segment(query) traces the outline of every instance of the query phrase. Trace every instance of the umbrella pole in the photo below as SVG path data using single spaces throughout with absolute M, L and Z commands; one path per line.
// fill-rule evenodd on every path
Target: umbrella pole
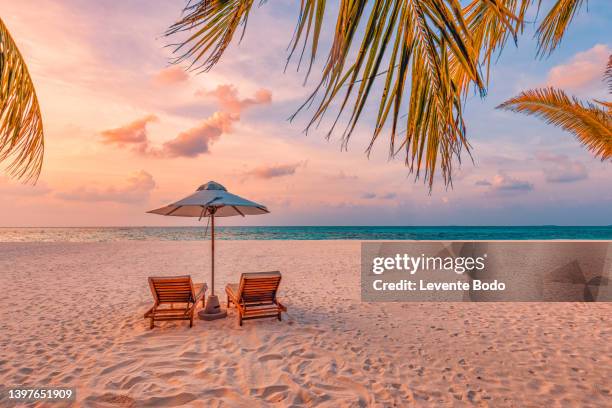
M 214 274 L 214 268 L 215 264 L 214 257 L 215 253 L 214 244 L 214 221 L 215 217 L 213 212 L 211 215 L 211 295 L 214 296 L 215 294 L 215 288 L 214 283 L 215 279 Z
M 214 265 L 215 267 L 214 256 L 215 251 L 214 248 L 214 214 L 217 208 L 210 208 L 211 226 L 211 293 L 208 297 L 205 308 L 198 313 L 201 320 L 214 320 L 226 317 L 227 315 L 227 311 L 221 309 L 218 297 L 215 295 L 214 286 Z

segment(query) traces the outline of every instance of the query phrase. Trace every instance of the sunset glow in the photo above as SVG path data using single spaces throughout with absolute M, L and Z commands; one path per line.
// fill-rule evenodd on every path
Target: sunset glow
M 581 14 L 571 28 L 572 41 L 567 41 L 550 59 L 536 60 L 531 26 L 520 39 L 519 48 L 507 47 L 492 72 L 488 96 L 482 101 L 474 94 L 465 109 L 473 161 L 466 153 L 448 190 L 440 179 L 432 191 L 405 168 L 401 158 L 388 161 L 388 141 L 382 136 L 369 159 L 365 153 L 372 130 L 369 120 L 377 114 L 373 107 L 348 145 L 348 151 L 342 151 L 338 134 L 326 141 L 327 122 L 307 135 L 302 132 L 311 112 L 302 112 L 293 123 L 286 120 L 303 102 L 317 81 L 313 78 L 303 87 L 304 75 L 291 63 L 284 74 L 286 52 L 299 4 L 286 0 L 255 9 L 244 42 L 234 47 L 211 72 L 199 73 L 169 64 L 171 40 L 162 33 L 180 15 L 182 3 L 162 1 L 119 2 L 111 9 L 103 2 L 56 1 L 19 2 L 0 0 L 4 21 L 13 34 L 30 68 L 43 112 L 46 154 L 42 174 L 35 188 L 0 176 L 0 226 L 193 225 L 195 220 L 166 219 L 145 214 L 147 210 L 175 201 L 211 179 L 220 182 L 232 191 L 268 205 L 270 216 L 224 221 L 225 225 L 385 224 L 404 225 L 459 224 L 612 224 L 612 184 L 609 165 L 592 157 L 572 136 L 534 119 L 495 110 L 494 106 L 528 86 L 555 85 L 594 98 L 606 94 L 601 79 L 610 50 L 605 3 L 595 1 L 588 13 Z

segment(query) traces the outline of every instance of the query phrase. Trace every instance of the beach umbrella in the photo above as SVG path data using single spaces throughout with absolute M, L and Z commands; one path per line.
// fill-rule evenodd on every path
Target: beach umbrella
M 214 275 L 214 229 L 216 217 L 241 216 L 263 214 L 269 213 L 268 209 L 263 205 L 250 201 L 231 193 L 222 185 L 213 181 L 209 182 L 199 187 L 196 192 L 174 203 L 148 212 L 150 213 L 168 216 L 195 217 L 202 218 L 209 217 L 211 228 L 211 293 L 208 298 L 204 310 L 198 314 L 203 320 L 212 320 L 225 317 L 227 312 L 220 309 L 218 298 L 215 294 Z

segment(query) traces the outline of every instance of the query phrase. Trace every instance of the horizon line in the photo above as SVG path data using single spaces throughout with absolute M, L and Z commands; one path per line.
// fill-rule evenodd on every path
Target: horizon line
M 612 224 L 590 225 L 571 225 L 549 224 L 529 224 L 514 225 L 510 224 L 502 225 L 464 225 L 452 224 L 450 225 L 248 225 L 218 226 L 217 228 L 263 228 L 267 227 L 274 228 L 314 228 L 318 227 L 323 228 L 346 228 L 350 227 L 363 228 L 459 228 L 496 228 L 515 227 L 519 228 L 534 227 L 560 227 L 564 228 L 571 227 L 612 227 Z M 81 226 L 0 226 L 0 229 L 20 229 L 47 228 L 51 229 L 70 228 L 163 228 L 198 228 L 207 227 L 204 225 L 178 225 L 174 226 L 164 225 L 114 225 L 106 226 L 85 225 Z

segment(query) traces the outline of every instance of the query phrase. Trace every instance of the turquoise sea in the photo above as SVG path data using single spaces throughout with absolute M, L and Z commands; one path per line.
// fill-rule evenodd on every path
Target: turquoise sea
M 219 227 L 215 229 L 215 239 L 236 240 L 333 240 L 337 239 L 366 240 L 612 240 L 612 225 L 607 226 L 380 226 L 299 226 Z M 205 227 L 92 227 L 80 228 L 0 228 L 0 242 L 98 242 L 132 240 L 168 240 L 172 241 L 209 239 L 209 235 L 204 235 Z

